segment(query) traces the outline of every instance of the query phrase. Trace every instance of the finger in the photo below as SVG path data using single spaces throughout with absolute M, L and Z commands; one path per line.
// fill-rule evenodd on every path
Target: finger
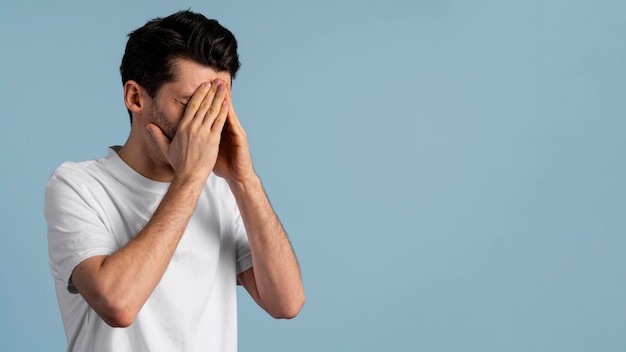
M 222 106 L 227 94 L 227 90 L 223 83 L 223 82 L 217 80 L 213 83 L 216 85 L 216 90 L 215 95 L 212 100 L 205 114 L 203 123 L 210 128 L 212 127 L 216 119 L 220 114 L 222 110 Z M 208 96 L 204 99 L 208 104 Z
M 181 120 L 179 128 L 186 128 L 186 126 L 192 124 L 192 123 L 197 115 L 199 109 L 201 109 L 203 102 L 207 95 L 211 93 L 212 84 L 209 82 L 204 82 L 198 87 L 188 102 L 185 111 Z
M 221 133 L 227 120 L 229 109 L 229 105 L 227 101 L 223 100 L 220 111 L 213 124 L 211 128 L 213 132 L 214 131 Z
M 227 101 L 229 105 L 228 124 L 229 122 L 230 127 L 243 132 L 243 128 L 234 109 L 232 101 L 232 92 L 233 91 L 229 90 L 227 96 Z
M 199 105 L 195 110 L 193 118 L 189 120 L 190 129 L 198 131 L 202 129 L 203 124 L 207 116 L 211 116 L 213 119 L 219 112 L 213 104 L 219 89 L 219 80 L 210 83 L 210 88 L 203 97 Z M 204 129 L 206 130 L 210 130 L 210 125 Z M 203 94 L 201 91 L 199 94 Z
M 163 154 L 167 156 L 167 152 L 171 143 L 169 139 L 158 126 L 152 123 L 148 123 L 145 127 L 149 134 L 157 145 Z

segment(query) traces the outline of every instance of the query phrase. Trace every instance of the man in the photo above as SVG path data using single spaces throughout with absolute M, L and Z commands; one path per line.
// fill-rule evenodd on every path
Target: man
M 258 304 L 275 318 L 291 318 L 297 315 L 305 301 L 298 263 L 285 232 L 271 207 L 253 167 L 245 133 L 233 108 L 230 85 L 240 65 L 234 35 L 217 22 L 185 10 L 164 18 L 156 18 L 130 34 L 120 69 L 124 88 L 124 102 L 131 116 L 131 132 L 124 146 L 111 147 L 107 157 L 80 163 L 63 163 L 52 175 L 46 188 L 45 211 L 48 227 L 50 263 L 68 342 L 69 351 L 236 351 L 236 283 L 242 284 Z

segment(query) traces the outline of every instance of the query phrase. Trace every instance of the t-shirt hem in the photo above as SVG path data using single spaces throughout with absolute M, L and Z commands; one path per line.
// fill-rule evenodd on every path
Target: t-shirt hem
M 244 257 L 237 261 L 237 275 L 238 275 L 244 272 L 252 267 L 252 256 L 250 255 L 246 255 L 248 256 Z

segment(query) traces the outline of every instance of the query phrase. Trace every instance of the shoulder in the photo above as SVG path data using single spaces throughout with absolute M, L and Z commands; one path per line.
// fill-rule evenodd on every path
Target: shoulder
M 94 160 L 91 160 L 79 162 L 66 161 L 56 168 L 51 175 L 50 179 L 57 178 L 65 178 L 80 177 L 88 174 L 88 170 L 93 169 L 93 164 L 98 162 L 98 159 Z
M 82 185 L 87 185 L 95 181 L 104 174 L 100 165 L 101 163 L 101 159 L 79 162 L 64 162 L 56 169 L 51 174 L 46 185 L 46 189 L 58 187 L 65 185 L 77 186 Z
M 84 205 L 86 203 L 91 205 L 96 204 L 102 199 L 106 197 L 108 185 L 115 184 L 111 171 L 107 165 L 105 156 L 101 158 L 78 162 L 74 162 L 68 161 L 63 163 L 52 172 L 46 184 L 44 194 L 44 207 L 47 209 L 59 208 L 66 204 Z
M 48 181 L 48 184 L 61 181 L 70 182 L 73 180 L 77 182 L 86 182 L 108 176 L 111 174 L 115 173 L 116 164 L 114 159 L 117 155 L 115 151 L 120 148 L 116 146 L 108 147 L 107 155 L 96 158 L 79 162 L 69 161 L 64 162 L 53 171 Z

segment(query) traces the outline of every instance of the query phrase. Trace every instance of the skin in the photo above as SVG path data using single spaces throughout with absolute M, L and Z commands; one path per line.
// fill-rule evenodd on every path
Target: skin
M 161 279 L 185 230 L 207 178 L 213 172 L 227 181 L 239 207 L 249 240 L 253 264 L 252 268 L 238 275 L 238 280 L 260 306 L 275 318 L 293 318 L 298 314 L 305 300 L 299 265 L 285 232 L 270 204 L 252 164 L 247 138 L 233 107 L 229 82 L 231 78 L 228 72 L 220 72 L 185 59 L 176 59 L 175 66 L 177 73 L 174 80 L 163 85 L 153 100 L 137 82 L 129 81 L 124 85 L 124 99 L 126 107 L 134 114 L 130 137 L 119 152 L 120 157 L 131 167 L 144 176 L 153 180 L 171 183 L 168 191 L 146 226 L 126 245 L 111 255 L 91 257 L 80 263 L 73 272 L 72 282 L 90 306 L 112 327 L 126 327 L 130 325 Z

